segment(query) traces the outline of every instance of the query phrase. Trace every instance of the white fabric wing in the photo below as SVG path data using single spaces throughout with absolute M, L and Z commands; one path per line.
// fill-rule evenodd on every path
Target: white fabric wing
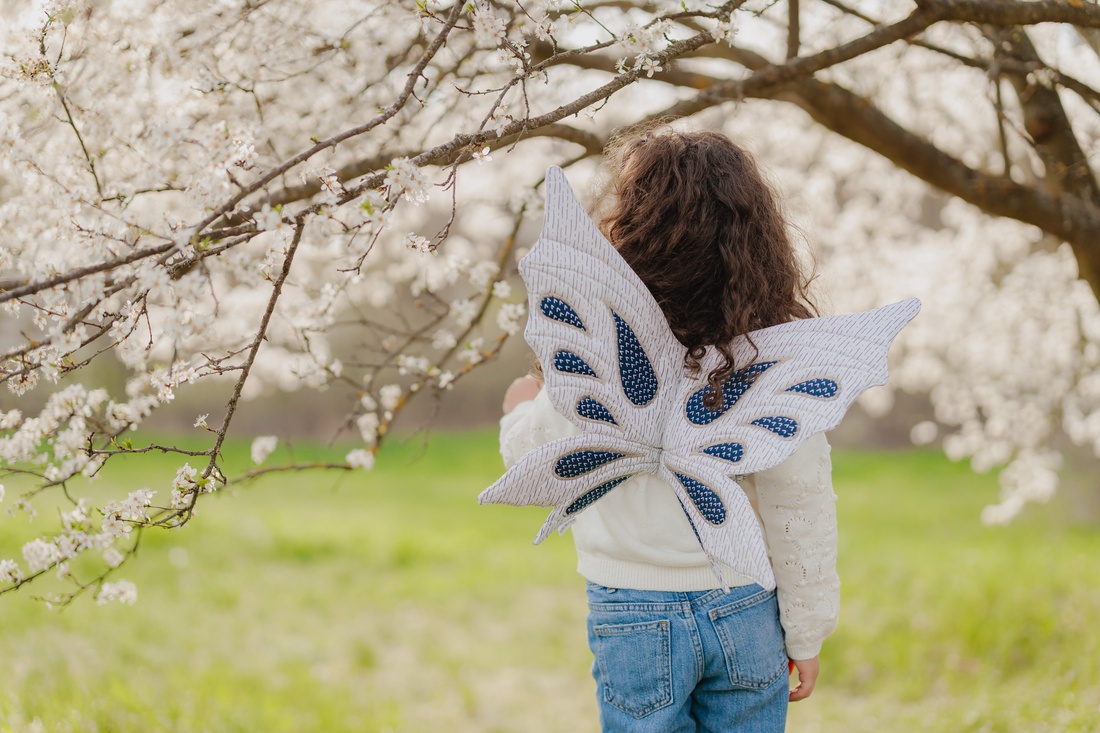
M 811 435 L 834 427 L 862 390 L 887 381 L 886 356 L 892 339 L 920 308 L 914 299 L 864 313 L 799 321 L 757 331 L 734 342 L 735 363 L 747 365 L 724 383 L 721 405 L 707 406 L 704 399 L 711 391 L 705 378 L 721 356 L 710 348 L 697 375 L 685 372 L 686 348 L 675 339 L 663 314 L 647 288 L 598 229 L 576 199 L 561 169 L 549 168 L 546 179 L 546 222 L 537 244 L 519 265 L 528 290 L 530 318 L 524 335 L 542 365 L 548 397 L 556 409 L 581 429 L 582 434 L 546 444 L 528 454 L 478 498 L 480 502 L 555 507 L 534 541 L 539 542 L 633 475 L 654 472 L 674 490 L 722 584 L 720 562 L 770 589 L 776 587 L 760 525 L 735 476 L 764 470 L 786 459 Z
M 666 432 L 665 451 L 680 457 L 700 457 L 728 473 L 749 474 L 770 468 L 790 456 L 810 435 L 835 428 L 856 398 L 869 387 L 887 382 L 887 352 L 894 337 L 919 311 L 919 301 L 911 299 L 863 313 L 807 319 L 752 332 L 750 338 L 738 337 L 733 350 L 737 363 L 749 364 L 724 383 L 722 405 L 709 410 L 702 401 L 711 391 L 702 379 L 683 381 L 675 402 L 680 409 L 670 417 L 672 425 Z M 717 353 L 711 349 L 703 363 L 704 374 L 717 361 Z M 727 447 L 703 452 L 719 444 Z
M 587 433 L 619 435 L 651 447 L 661 446 L 661 416 L 667 411 L 671 397 L 668 387 L 682 378 L 684 347 L 676 341 L 660 309 L 644 284 L 600 232 L 575 197 L 561 169 L 552 166 L 546 176 L 546 225 L 534 249 L 520 261 L 520 272 L 527 287 L 531 314 L 524 334 L 544 369 L 549 399 L 558 411 Z

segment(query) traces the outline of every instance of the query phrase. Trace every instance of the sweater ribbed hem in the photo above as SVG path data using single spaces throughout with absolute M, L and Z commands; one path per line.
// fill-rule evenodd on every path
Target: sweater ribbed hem
M 578 572 L 589 581 L 605 587 L 642 590 L 683 592 L 712 590 L 723 587 L 710 566 L 681 567 L 659 566 L 616 559 L 594 557 L 578 552 Z M 723 565 L 723 575 L 729 587 L 749 585 L 756 582 Z

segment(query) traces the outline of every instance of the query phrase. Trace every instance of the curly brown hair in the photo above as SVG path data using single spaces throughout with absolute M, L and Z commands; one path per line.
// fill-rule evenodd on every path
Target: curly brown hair
M 708 408 L 721 404 L 721 384 L 743 365 L 736 364 L 730 346 L 735 337 L 759 329 L 815 315 L 817 310 L 807 295 L 811 278 L 803 273 L 776 197 L 749 153 L 718 132 L 680 132 L 666 128 L 656 131 L 625 133 L 612 142 L 605 160 L 612 177 L 599 199 L 605 203 L 600 228 L 646 285 L 662 309 L 676 338 L 687 348 L 686 367 L 698 371 L 706 346 L 712 346 L 724 357 L 719 367 L 708 374 L 707 380 L 713 391 L 706 399 Z

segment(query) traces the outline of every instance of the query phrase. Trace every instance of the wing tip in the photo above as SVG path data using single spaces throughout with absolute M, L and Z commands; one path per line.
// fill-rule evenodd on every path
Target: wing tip
M 553 165 L 548 167 L 544 176 L 544 223 L 542 232 L 535 244 L 524 257 L 520 258 L 517 264 L 521 276 L 526 283 L 528 277 L 527 270 L 530 263 L 534 262 L 533 254 L 540 248 L 545 238 L 553 239 L 560 236 L 558 220 L 574 207 L 580 206 L 562 168 Z
M 516 474 L 514 466 L 509 469 L 496 481 L 480 493 L 477 497 L 477 503 L 481 506 L 499 504 L 517 506 L 524 505 L 516 502 L 514 497 L 510 496 L 509 493 L 515 482 Z
M 914 297 L 876 308 L 856 316 L 868 322 L 877 323 L 886 329 L 885 334 L 889 336 L 888 342 L 893 340 L 901 330 L 913 320 L 921 309 L 921 301 Z
M 547 168 L 544 178 L 546 208 L 548 209 L 553 205 L 553 201 L 558 198 L 563 194 L 569 194 L 570 197 L 575 199 L 575 195 L 562 168 L 552 165 Z
M 499 481 L 498 481 L 481 492 L 477 497 L 477 504 L 484 506 L 499 503 L 495 494 Z
M 916 316 L 921 309 L 922 304 L 919 298 L 913 297 L 898 302 L 889 307 L 893 307 L 897 309 L 899 316 L 905 316 L 907 322 Z

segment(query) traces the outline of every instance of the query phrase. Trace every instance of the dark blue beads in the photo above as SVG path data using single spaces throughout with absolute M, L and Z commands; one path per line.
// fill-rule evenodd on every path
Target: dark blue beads
M 597 375 L 591 367 L 582 359 L 572 352 L 561 350 L 556 353 L 554 359 L 554 368 L 560 372 L 580 375 L 585 376 L 597 377 Z
M 627 480 L 631 476 L 623 476 L 604 483 L 597 487 L 587 492 L 577 499 L 566 508 L 565 513 L 569 515 L 576 513 L 590 505 L 602 497 L 611 490 L 622 483 Z
M 777 363 L 776 361 L 769 361 L 756 363 L 737 371 L 723 384 L 721 404 L 715 410 L 705 406 L 704 401 L 714 390 L 708 385 L 692 394 L 685 406 L 686 416 L 689 421 L 697 425 L 707 425 L 720 417 L 734 405 L 750 388 L 758 376 Z
M 563 456 L 556 462 L 554 473 L 561 478 L 572 478 L 594 470 L 605 464 L 622 457 L 626 454 L 608 451 L 580 451 Z
M 786 389 L 786 391 L 802 393 L 810 396 L 827 399 L 834 397 L 838 391 L 838 385 L 834 380 L 822 378 L 816 378 L 796 384 Z
M 677 478 L 683 486 L 691 500 L 702 515 L 709 522 L 716 525 L 724 524 L 726 516 L 726 510 L 721 500 L 714 491 L 704 484 L 691 477 L 676 473 Z
M 608 409 L 601 403 L 590 397 L 586 397 L 579 401 L 576 408 L 577 414 L 586 419 L 601 421 L 616 425 L 619 425 Z
M 584 324 L 570 305 L 558 298 L 549 296 L 543 298 L 540 303 L 540 310 L 547 317 L 552 319 L 580 329 L 585 330 Z
M 712 445 L 704 449 L 703 453 L 735 463 L 740 461 L 744 455 L 743 446 L 739 443 L 735 443 L 731 442 Z
M 789 438 L 796 434 L 798 427 L 797 422 L 793 419 L 789 417 L 779 416 L 769 416 L 753 420 L 751 424 L 764 428 L 777 435 L 784 438 Z
M 637 406 L 648 405 L 655 397 L 658 389 L 658 381 L 651 363 L 633 330 L 617 313 L 613 313 L 617 332 L 620 378 L 623 389 L 628 399 Z

